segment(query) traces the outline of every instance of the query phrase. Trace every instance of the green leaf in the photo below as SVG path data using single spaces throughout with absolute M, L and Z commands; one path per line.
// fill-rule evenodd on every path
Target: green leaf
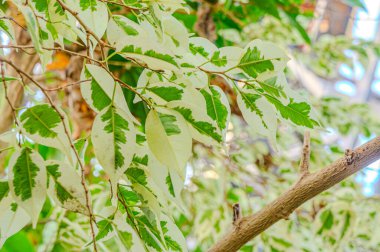
M 110 106 L 106 112 L 101 116 L 101 120 L 106 123 L 105 128 L 104 126 L 104 131 L 108 133 L 113 134 L 114 146 L 115 156 L 114 160 L 115 164 L 115 169 L 121 168 L 124 164 L 125 159 L 123 153 L 121 153 L 121 149 L 120 144 L 127 144 L 127 140 L 125 132 L 130 130 L 129 127 L 129 122 L 117 113 L 115 106 Z
M 176 125 L 177 120 L 175 116 L 166 114 L 158 113 L 160 120 L 164 128 L 167 135 L 168 136 L 179 134 L 181 133 L 181 131 L 177 124 Z
M 53 130 L 61 121 L 59 114 L 50 106 L 47 104 L 40 104 L 42 105 L 37 105 L 27 109 L 20 117 L 23 127 L 28 133 L 33 134 L 38 134 L 42 137 L 47 138 L 53 138 L 57 136 L 57 132 Z
M 127 170 L 125 173 L 127 175 L 128 179 L 134 183 L 137 183 L 142 185 L 145 186 L 147 185 L 147 175 L 146 175 L 144 170 L 139 168 L 133 167 L 132 167 L 128 169 Z
M 101 87 L 98 82 L 94 79 L 92 79 L 91 84 L 91 96 L 93 103 L 94 106 L 100 111 L 111 104 L 111 99 L 105 92 Z
M 257 107 L 256 102 L 260 97 L 261 99 L 261 95 L 257 94 L 248 93 L 242 92 L 240 92 L 242 99 L 246 106 L 250 111 L 256 113 L 262 120 L 263 116 L 264 116 L 262 111 Z M 263 124 L 265 128 L 269 128 L 268 127 L 264 121 L 263 120 Z
M 32 150 L 28 148 L 24 148 L 21 153 L 12 169 L 13 169 L 14 176 L 13 180 L 14 190 L 16 196 L 20 196 L 22 201 L 24 201 L 31 198 L 33 189 L 36 187 L 36 181 L 35 179 L 40 169 L 33 161 L 30 156 L 32 152 Z
M 137 36 L 139 33 L 136 29 L 124 22 L 120 16 L 113 16 L 113 18 L 116 24 L 121 27 L 126 34 L 130 36 Z
M 190 109 L 182 107 L 174 107 L 173 109 L 181 114 L 188 123 L 196 130 L 201 134 L 204 135 L 209 136 L 220 144 L 222 141 L 222 137 L 217 131 L 217 130 L 213 125 L 208 122 L 202 121 L 196 121 L 194 118 Z
M 175 194 L 173 185 L 170 174 L 169 172 L 165 180 L 165 181 L 168 187 L 168 189 L 170 193 L 173 197 L 176 197 Z
M 118 236 L 123 245 L 128 249 L 131 249 L 133 244 L 133 239 L 132 234 L 128 232 L 118 231 L 117 232 Z
M 251 128 L 251 130 L 259 135 L 266 137 L 270 140 L 271 144 L 275 147 L 276 141 L 277 121 L 277 117 L 276 112 L 274 108 L 265 98 L 258 94 L 250 93 L 251 90 L 248 89 L 244 91 L 240 91 L 237 96 L 237 103 L 245 121 L 248 123 Z
M 347 211 L 344 216 L 345 217 L 344 220 L 344 225 L 343 225 L 340 238 L 342 239 L 347 232 L 350 226 L 351 221 L 351 217 L 352 217 L 351 213 Z
M 119 189 L 119 194 L 121 194 L 121 195 L 128 206 L 133 206 L 140 202 L 140 198 L 136 192 L 131 190 L 128 190 L 128 188 L 123 186 L 119 186 L 118 191 Z M 134 175 L 132 171 L 130 171 L 129 174 L 129 176 L 133 177 Z
M 227 58 L 226 56 L 220 57 L 220 51 L 215 51 L 210 60 L 211 63 L 219 67 L 225 66 L 227 63 Z
M 283 92 L 283 87 L 280 86 L 276 84 L 278 79 L 278 77 L 273 77 L 262 81 L 256 80 L 255 80 L 264 91 L 271 95 L 278 97 L 278 98 L 282 97 L 286 97 L 286 95 L 284 91 Z
M 82 11 L 86 10 L 90 8 L 91 11 L 96 11 L 96 4 L 97 6 L 96 0 L 80 0 L 80 6 L 82 10 Z
M 15 152 L 12 157 L 9 164 L 10 169 L 9 172 L 9 187 L 15 201 L 19 205 L 27 212 L 32 219 L 33 227 L 36 227 L 40 213 L 46 197 L 46 187 L 47 183 L 46 172 L 44 161 L 38 152 L 34 152 L 29 148 L 24 148 Z
M 0 181 L 0 203 L 1 201 L 1 200 L 7 196 L 9 191 L 9 185 L 7 181 Z
M 161 98 L 168 102 L 170 101 L 179 100 L 182 98 L 183 90 L 173 86 L 154 86 L 146 89 L 155 94 Z
M 104 238 L 108 235 L 108 233 L 113 231 L 113 229 L 111 221 L 107 219 L 105 219 L 98 222 L 97 221 L 97 225 L 99 229 L 99 231 L 95 238 L 97 241 Z
M 200 90 L 201 93 L 204 97 L 206 102 L 207 108 L 207 113 L 210 117 L 211 118 L 217 122 L 218 127 L 222 130 L 226 129 L 229 115 L 229 112 L 225 104 L 223 104 L 222 97 L 222 91 L 220 90 L 218 91 L 217 87 L 211 86 L 210 85 L 209 90 L 204 89 Z
M 314 128 L 315 126 L 319 126 L 319 123 L 311 118 L 310 117 L 309 115 L 311 110 L 311 106 L 305 102 L 296 103 L 291 100 L 290 103 L 285 106 L 279 100 L 274 97 L 267 94 L 264 95 L 269 102 L 273 104 L 280 113 L 283 118 L 291 121 L 295 124 L 300 126 L 304 126 L 310 128 Z
M 28 237 L 27 233 L 23 232 L 25 231 L 21 231 L 8 238 L 7 240 L 4 244 L 4 245 L 0 251 L 1 252 L 33 252 L 36 250 L 35 249 L 32 243 Z
M 136 132 L 132 121 L 125 111 L 113 105 L 106 108 L 96 117 L 93 125 L 91 137 L 94 148 L 95 155 L 101 165 L 110 178 L 114 193 L 116 193 L 116 183 L 128 168 L 133 158 L 136 146 Z
M 322 225 L 320 229 L 319 229 L 317 233 L 320 235 L 325 230 L 330 230 L 332 228 L 334 221 L 334 217 L 331 211 L 332 210 L 326 210 L 320 215 L 320 219 L 322 223 Z
M 274 70 L 274 66 L 272 62 L 273 59 L 265 59 L 265 58 L 261 53 L 259 49 L 256 46 L 251 49 L 250 47 L 249 47 L 241 59 L 237 67 L 241 68 L 245 73 L 254 78 L 256 78 L 258 75 L 267 71 L 272 71 Z
M 270 0 L 264 0 L 266 1 L 258 0 L 253 0 L 252 3 L 253 4 L 265 12 L 273 16 L 278 19 L 280 19 L 279 11 L 278 10 L 279 8 L 276 3 L 278 1 Z
M 14 37 L 13 31 L 10 25 L 11 25 L 10 22 L 8 22 L 5 20 L 0 19 L 0 30 L 4 31 L 12 40 L 16 39 Z M 0 9 L 0 14 L 2 13 Z M 7 80 L 6 78 L 8 77 L 4 78 Z
M 35 3 L 35 8 L 36 6 L 37 11 L 42 12 L 46 12 L 48 7 L 48 1 L 46 0 L 33 0 L 31 1 Z
M 86 214 L 88 210 L 86 206 L 86 197 L 84 189 L 81 183 L 81 179 L 73 167 L 66 163 L 57 161 L 50 160 L 46 166 L 47 171 L 53 181 L 55 201 L 61 206 L 71 211 Z
M 3 79 L 0 75 L 0 80 L 1 82 L 6 81 L 20 80 L 20 79 L 15 77 L 9 76 L 4 76 L 4 77 Z M 0 28 L 1 26 L 1 21 L 3 20 L 0 20 Z
M 202 46 L 197 46 L 192 43 L 190 43 L 189 46 L 189 48 L 192 54 L 194 55 L 199 54 L 206 58 L 210 55 L 209 54 Z
M 297 20 L 297 15 L 285 12 L 288 17 L 290 21 L 290 24 L 294 26 L 298 31 L 299 33 L 302 37 L 306 43 L 310 45 L 311 44 L 311 40 L 307 32 L 304 28 Z
M 176 70 L 178 69 L 178 65 L 173 56 L 169 55 L 170 54 L 165 54 L 152 50 L 143 51 L 141 47 L 135 47 L 135 45 L 126 45 L 121 51 L 121 53 L 127 57 L 129 57 L 139 59 L 145 62 L 150 68 L 157 69 L 161 69 Z

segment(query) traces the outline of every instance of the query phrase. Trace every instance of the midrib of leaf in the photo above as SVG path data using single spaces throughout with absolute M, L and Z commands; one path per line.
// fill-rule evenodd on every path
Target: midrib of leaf
M 231 69 L 226 70 L 229 71 L 235 68 L 244 66 L 254 64 L 260 63 L 266 61 L 279 60 L 282 58 L 270 58 L 268 59 L 263 59 L 257 60 L 241 63 L 238 64 L 238 65 Z
M 116 169 L 120 168 L 115 166 L 117 166 L 116 161 L 116 152 L 117 146 L 115 134 L 115 120 L 114 111 L 113 98 L 112 101 L 112 105 L 111 112 L 112 110 L 111 114 L 112 113 L 111 119 L 112 123 L 112 131 L 114 147 L 114 165 L 115 169 Z M 114 99 L 114 94 L 113 97 Z
M 217 123 L 217 125 L 221 128 L 219 125 L 219 119 L 220 119 L 218 115 L 218 113 L 216 109 L 216 103 L 215 105 L 214 95 L 211 89 L 211 86 L 210 88 L 211 95 L 211 99 L 213 106 L 213 108 L 215 115 Z

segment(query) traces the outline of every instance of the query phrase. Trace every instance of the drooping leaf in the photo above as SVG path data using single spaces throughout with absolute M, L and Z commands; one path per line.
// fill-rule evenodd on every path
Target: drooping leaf
M 191 154 L 191 137 L 185 122 L 178 114 L 165 110 L 158 110 L 160 111 L 151 110 L 148 115 L 146 122 L 146 128 L 145 128 L 147 140 L 149 147 L 155 156 L 162 164 L 166 165 L 171 169 L 176 170 L 179 174 L 183 176 L 186 163 Z
M 92 130 L 92 143 L 93 141 L 95 155 L 106 172 L 110 177 L 113 187 L 115 187 L 118 180 L 127 169 L 132 160 L 134 154 L 136 143 L 136 132 L 131 118 L 121 109 L 113 105 L 110 106 L 104 109 L 95 119 Z M 112 191 L 116 193 L 116 188 Z
M 9 180 L 10 190 L 14 196 L 16 202 L 31 216 L 34 228 L 35 227 L 46 196 L 46 170 L 41 157 L 39 154 L 34 152 L 30 148 L 25 148 L 14 154 L 10 163 Z
M 84 189 L 81 183 L 81 178 L 72 166 L 63 162 L 55 161 L 49 161 L 46 167 L 47 172 L 50 177 L 49 184 L 52 183 L 52 188 L 54 188 L 54 198 L 57 203 L 58 204 L 67 209 L 72 211 L 81 213 L 88 214 L 88 211 L 86 207 L 86 197 Z

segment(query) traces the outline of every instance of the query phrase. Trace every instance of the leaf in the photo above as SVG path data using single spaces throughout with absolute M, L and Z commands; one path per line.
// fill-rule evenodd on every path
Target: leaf
M 15 39 L 15 35 L 13 27 L 10 21 L 11 20 L 4 19 L 0 19 L 0 31 L 3 31 L 14 43 Z M 0 9 L 0 14 L 1 16 L 5 16 L 4 12 Z
M 83 12 L 84 11 L 88 9 L 90 9 L 92 11 L 96 11 L 96 4 L 97 6 L 96 0 L 80 0 L 80 6 Z
M 114 193 L 116 193 L 116 184 L 118 180 L 128 168 L 132 160 L 135 151 L 136 143 L 136 132 L 131 118 L 121 109 L 113 105 L 111 105 L 98 114 L 93 125 L 91 139 L 92 139 L 95 155 L 101 165 L 110 178 Z
M 320 219 L 322 223 L 322 225 L 320 229 L 318 230 L 317 234 L 321 235 L 323 231 L 326 230 L 330 230 L 332 227 L 334 223 L 334 216 L 331 211 L 332 210 L 324 210 L 320 216 Z
M 0 181 L 0 203 L 1 201 L 1 200 L 5 198 L 8 194 L 9 190 L 9 186 L 8 181 Z
M 255 80 L 262 89 L 269 94 L 273 96 L 275 96 L 279 98 L 283 97 L 286 98 L 286 95 L 283 89 L 284 88 L 277 83 L 281 81 L 281 77 L 277 76 L 275 76 L 270 78 L 262 80 L 259 78 Z
M 210 86 L 209 88 L 200 90 L 205 99 L 207 108 L 207 113 L 210 117 L 211 118 L 216 121 L 219 128 L 219 129 L 223 131 L 227 129 L 228 124 L 230 115 L 230 109 L 229 104 L 227 98 L 223 92 L 219 87 L 215 86 Z
M 115 229 L 117 229 L 117 233 L 120 240 L 121 240 L 125 247 L 129 249 L 129 251 L 145 251 L 145 244 L 144 246 L 142 239 L 141 241 L 139 235 L 130 225 L 129 226 L 125 220 L 127 219 L 127 214 L 122 215 L 118 210 L 115 215 L 113 222 L 115 225 Z
M 29 237 L 27 232 L 23 231 L 19 232 L 18 232 L 10 237 L 4 245 L 0 251 L 3 252 L 26 252 L 24 251 L 30 252 L 34 252 L 36 251 L 34 246 L 33 246 L 32 242 Z M 1 248 L 1 243 L 0 246 Z
M 242 57 L 239 63 L 238 67 L 240 68 L 251 77 L 256 78 L 258 75 L 267 71 L 273 71 L 274 69 L 272 62 L 273 59 L 265 59 L 265 58 L 261 53 L 257 47 L 253 47 L 252 49 L 248 48 L 245 53 Z
M 128 40 L 135 42 L 139 39 L 143 39 L 147 34 L 139 25 L 128 18 L 120 15 L 113 15 L 108 24 L 107 31 L 107 37 L 110 43 L 111 44 L 116 46 L 117 50 L 123 47 Z
M 221 58 L 220 53 L 220 51 L 215 51 L 210 60 L 211 63 L 219 67 L 225 66 L 227 63 L 227 58 L 226 56 L 222 56 Z
M 81 19 L 92 32 L 99 38 L 103 36 L 106 30 L 108 22 L 108 11 L 107 6 L 105 3 L 94 0 L 83 0 L 78 3 L 80 4 L 79 8 L 82 8 L 82 11 L 78 11 L 78 15 Z M 94 37 L 90 35 L 90 39 L 92 43 L 91 48 L 95 48 L 96 44 L 98 43 Z M 82 41 L 87 44 L 87 38 L 83 36 Z M 74 4 L 76 5 L 70 6 L 78 10 L 77 2 Z M 83 8 L 87 8 L 84 11 Z
M 146 89 L 160 97 L 164 100 L 168 102 L 176 100 L 181 100 L 183 92 L 185 92 L 183 90 L 177 87 L 173 86 L 160 86 L 156 85 L 158 86 L 154 86 Z
M 42 13 L 46 12 L 47 10 L 48 5 L 48 1 L 46 0 L 33 0 L 31 1 L 35 3 L 36 10 Z
M 130 111 L 124 97 L 123 92 L 121 88 L 114 80 L 110 74 L 104 69 L 98 66 L 86 64 L 87 76 L 93 78 L 91 85 L 85 84 L 81 85 L 81 91 L 84 98 L 93 110 L 99 112 L 110 105 L 112 101 L 117 107 L 122 108 L 124 112 L 126 112 L 129 117 L 133 119 L 136 124 L 140 124 L 133 116 Z
M 276 107 L 276 108 L 280 113 L 283 118 L 289 120 L 295 124 L 300 126 L 304 126 L 310 128 L 314 128 L 315 126 L 319 126 L 319 123 L 310 117 L 311 106 L 305 102 L 296 103 L 291 100 L 290 103 L 285 106 L 279 100 L 274 97 L 267 94 L 265 94 L 266 99 Z
M 31 245 L 27 244 L 20 243 L 20 240 L 16 239 L 18 244 L 8 244 L 13 242 L 21 233 L 18 233 L 24 227 L 30 222 L 30 218 L 23 208 L 19 207 L 13 210 L 9 207 L 3 212 L 1 212 L 0 223 L 0 249 L 2 246 L 2 250 L 10 251 L 14 251 L 15 248 L 20 249 L 30 249 Z M 9 243 L 5 243 L 8 239 Z M 27 250 L 21 250 L 24 251 L 29 251 Z M 19 234 L 13 235 L 17 233 Z
M 4 77 L 3 79 L 0 75 L 0 80 L 1 82 L 5 81 L 8 82 L 6 81 L 20 80 L 20 79 L 15 77 L 9 76 L 4 76 Z
M 190 43 L 189 46 L 189 48 L 192 54 L 194 55 L 199 54 L 206 58 L 210 55 L 209 54 L 206 50 L 206 49 L 201 46 L 198 46 L 192 43 Z
M 275 44 L 270 42 L 263 41 L 256 39 L 251 42 L 245 47 L 236 67 L 242 69 L 249 77 L 256 78 L 262 74 L 271 72 L 276 73 L 280 73 L 285 69 L 288 58 L 284 51 Z
M 164 54 L 157 51 L 151 49 L 149 50 L 144 51 L 141 47 L 138 47 L 134 45 L 127 45 L 121 50 L 121 54 L 126 57 L 135 59 L 140 60 L 147 64 L 147 66 L 151 69 L 156 70 L 160 70 L 164 69 L 173 71 L 178 70 L 178 65 L 174 57 L 168 54 Z
M 9 180 L 10 190 L 17 204 L 18 204 L 25 209 L 32 219 L 33 227 L 36 227 L 39 215 L 46 197 L 46 170 L 41 156 L 37 153 L 34 153 L 30 148 L 25 148 L 14 153 L 10 162 Z
M 297 21 L 297 15 L 291 13 L 285 12 L 285 13 L 289 19 L 290 20 L 290 24 L 294 26 L 298 31 L 299 33 L 306 43 L 310 45 L 311 44 L 311 40 L 307 32 L 303 26 Z
M 167 165 L 171 169 L 176 171 L 182 176 L 184 176 L 185 166 L 191 154 L 191 137 L 185 121 L 177 114 L 171 111 L 164 109 L 158 110 L 151 110 L 147 117 L 145 128 L 146 136 L 148 145 L 154 155 L 162 164 Z
M 250 127 L 250 128 L 254 133 L 268 138 L 274 147 L 276 143 L 277 119 L 276 112 L 271 104 L 267 101 L 261 95 L 252 93 L 248 90 L 244 91 L 240 91 L 237 96 L 237 103 L 242 113 L 243 117 Z
M 41 144 L 61 150 L 72 163 L 72 153 L 70 147 L 70 143 L 65 131 L 64 126 L 61 119 L 59 114 L 48 104 L 40 104 L 27 109 L 20 117 L 20 120 L 22 124 L 23 129 L 23 134 L 27 136 L 34 141 L 39 144 Z
M 206 121 L 199 121 L 195 120 L 193 116 L 193 112 L 188 108 L 182 107 L 173 107 L 175 106 L 171 107 L 176 111 L 180 113 L 189 124 L 198 132 L 202 135 L 208 136 L 210 137 L 217 142 L 220 143 L 222 142 L 222 137 L 217 131 L 216 127 L 210 123 Z
M 97 221 L 97 225 L 99 229 L 99 230 L 95 238 L 97 241 L 102 240 L 102 239 L 107 237 L 109 233 L 113 231 L 113 229 L 111 221 L 107 219 L 105 219 L 98 222 Z
M 20 118 L 23 124 L 24 129 L 31 134 L 38 134 L 42 137 L 47 138 L 52 138 L 56 137 L 58 133 L 53 130 L 57 125 L 61 122 L 59 114 L 51 107 L 47 104 L 41 104 L 27 109 L 21 116 Z
M 50 177 L 50 181 L 51 185 L 54 189 L 54 198 L 57 204 L 71 211 L 88 214 L 88 210 L 86 206 L 86 197 L 84 189 L 81 183 L 81 178 L 72 166 L 63 162 L 50 160 L 47 164 L 46 169 Z

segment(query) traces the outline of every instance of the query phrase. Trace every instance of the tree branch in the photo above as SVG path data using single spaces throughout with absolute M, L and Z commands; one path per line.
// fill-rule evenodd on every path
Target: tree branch
M 213 252 L 236 251 L 252 239 L 264 231 L 278 221 L 289 216 L 294 210 L 307 201 L 315 196 L 337 184 L 346 178 L 364 168 L 380 158 L 380 137 L 378 137 L 351 151 L 347 152 L 345 156 L 337 160 L 328 166 L 314 173 L 310 173 L 308 176 L 302 177 L 297 183 L 271 203 L 255 214 L 242 218 L 231 228 L 229 232 L 216 243 L 208 252 Z

